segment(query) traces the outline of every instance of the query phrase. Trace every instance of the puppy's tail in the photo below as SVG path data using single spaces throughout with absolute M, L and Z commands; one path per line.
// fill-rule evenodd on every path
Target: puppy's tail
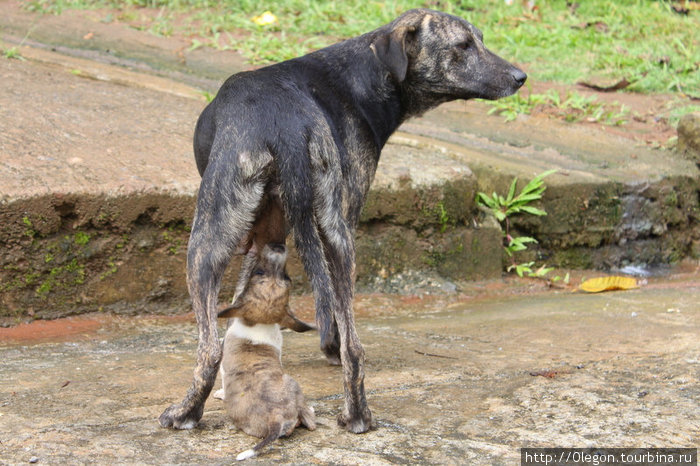
M 281 427 L 280 423 L 276 422 L 270 425 L 269 433 L 265 438 L 252 448 L 238 454 L 236 458 L 237 461 L 240 461 L 256 456 L 262 448 L 273 442 L 279 438 L 281 433 Z

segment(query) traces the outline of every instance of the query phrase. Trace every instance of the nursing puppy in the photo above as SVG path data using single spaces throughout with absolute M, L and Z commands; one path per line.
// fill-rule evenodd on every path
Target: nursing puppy
M 235 425 L 249 435 L 264 438 L 256 446 L 239 454 L 236 460 L 243 460 L 256 455 L 264 447 L 278 438 L 289 435 L 301 423 L 310 430 L 316 429 L 314 410 L 306 404 L 300 387 L 294 379 L 283 373 L 281 362 L 282 335 L 280 330 L 281 326 L 300 332 L 314 328 L 298 320 L 291 313 L 288 302 L 291 283 L 285 271 L 286 250 L 283 244 L 264 246 L 247 286 L 236 299 L 233 305 L 221 311 L 219 317 L 235 318 L 226 333 L 223 352 L 222 371 L 225 406 Z

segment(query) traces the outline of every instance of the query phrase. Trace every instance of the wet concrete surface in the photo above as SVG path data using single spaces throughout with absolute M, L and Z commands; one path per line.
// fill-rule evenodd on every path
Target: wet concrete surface
M 334 420 L 343 402 L 340 369 L 328 366 L 318 349 L 318 335 L 285 333 L 283 361 L 286 371 L 297 379 L 317 414 L 318 428 L 314 433 L 301 429 L 272 445 L 256 462 L 265 463 L 400 464 L 517 464 L 521 447 L 700 447 L 700 281 L 697 270 L 679 280 L 653 279 L 637 290 L 590 295 L 577 292 L 495 293 L 417 298 L 363 295 L 356 300 L 358 330 L 367 352 L 366 385 L 376 427 L 364 435 L 351 435 L 338 428 Z M 222 402 L 210 397 L 201 424 L 191 432 L 159 428 L 157 417 L 169 404 L 180 399 L 189 385 L 194 362 L 196 331 L 192 316 L 128 318 L 93 315 L 0 330 L 2 362 L 0 369 L 0 464 L 19 464 L 35 461 L 41 464 L 232 464 L 237 453 L 252 446 L 256 440 L 235 429 L 226 416 Z M 305 296 L 294 298 L 292 304 L 301 317 L 312 317 L 312 300 Z

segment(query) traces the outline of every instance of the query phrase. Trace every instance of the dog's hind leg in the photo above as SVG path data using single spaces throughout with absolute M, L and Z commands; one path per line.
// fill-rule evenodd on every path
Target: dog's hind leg
M 310 165 L 306 167 L 300 166 L 298 161 L 293 175 L 305 174 L 312 179 L 286 179 L 293 186 L 302 186 L 311 180 L 312 190 L 284 189 L 285 205 L 289 219 L 293 226 L 296 246 L 311 282 L 315 299 L 317 323 L 321 334 L 321 348 L 330 359 L 336 356 L 338 349 L 343 368 L 345 397 L 345 408 L 338 419 L 339 424 L 348 430 L 357 433 L 365 432 L 371 427 L 371 414 L 367 406 L 364 389 L 364 352 L 355 329 L 352 305 L 354 284 L 355 254 L 352 231 L 342 213 L 343 180 L 338 154 L 331 137 L 317 134 L 310 136 L 308 146 Z
M 337 302 L 332 310 L 340 341 L 340 353 L 343 370 L 344 382 L 345 408 L 338 418 L 338 424 L 351 432 L 358 433 L 366 432 L 371 426 L 371 414 L 366 401 L 364 386 L 364 351 L 355 328 L 353 306 L 355 267 L 355 255 L 354 240 L 351 228 L 341 215 L 340 188 L 334 190 L 330 189 L 332 177 L 321 176 L 317 182 L 329 189 L 319 190 L 327 193 L 317 200 L 318 215 L 326 260 L 328 265 Z
M 162 426 L 186 429 L 194 427 L 201 418 L 206 400 L 214 384 L 222 355 L 221 345 L 218 339 L 217 322 L 217 298 L 223 274 L 236 247 L 249 231 L 255 218 L 255 213 L 262 198 L 265 184 L 263 169 L 271 160 L 269 153 L 252 160 L 248 154 L 242 154 L 233 162 L 218 163 L 211 161 L 201 183 L 195 216 L 188 246 L 187 281 L 199 332 L 197 358 L 192 385 L 181 403 L 172 405 L 161 414 L 159 421 Z
M 333 310 L 340 340 L 340 353 L 343 370 L 345 403 L 344 411 L 338 416 L 338 424 L 351 432 L 358 433 L 367 431 L 371 426 L 371 414 L 365 397 L 364 382 L 364 351 L 355 328 L 353 306 L 352 308 L 353 297 L 355 261 L 354 244 L 351 235 L 338 235 L 339 232 L 330 232 L 324 235 L 324 247 L 337 298 L 337 305 Z M 340 242 L 335 245 L 330 239 L 334 234 Z
M 352 279 L 352 267 L 346 267 L 354 261 L 352 257 L 338 258 L 345 253 L 349 253 L 352 248 L 352 241 L 349 237 L 348 247 L 324 252 L 324 242 L 310 217 L 306 220 L 293 221 L 296 246 L 311 282 L 315 300 L 316 320 L 321 336 L 321 348 L 332 363 L 337 357 L 334 351 L 339 350 L 343 368 L 345 403 L 345 408 L 338 418 L 338 423 L 346 429 L 355 433 L 366 432 L 371 426 L 371 414 L 368 408 L 364 391 L 364 352 L 354 328 L 352 305 L 352 283 L 348 287 L 343 287 L 343 296 L 338 296 L 333 281 Z M 332 257 L 334 265 L 330 268 L 326 257 Z M 346 268 L 338 275 L 332 275 L 342 267 Z M 340 347 L 336 347 L 336 339 L 339 335 Z M 335 327 L 337 320 L 337 331 Z
M 233 299 L 232 298 L 232 303 L 236 301 L 237 298 L 243 294 L 255 267 L 258 262 L 258 250 L 249 250 L 245 255 L 242 261 L 237 281 Z

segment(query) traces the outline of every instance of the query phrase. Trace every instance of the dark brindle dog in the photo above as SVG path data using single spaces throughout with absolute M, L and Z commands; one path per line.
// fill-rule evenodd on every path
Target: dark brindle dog
M 204 403 L 214 384 L 222 354 L 217 332 L 217 298 L 223 273 L 234 252 L 246 254 L 237 289 L 243 288 L 263 242 L 258 237 L 285 235 L 289 226 L 313 289 L 322 349 L 332 363 L 343 362 L 345 408 L 338 418 L 338 424 L 355 433 L 370 429 L 371 417 L 364 394 L 364 352 L 356 332 L 352 308 L 355 268 L 354 232 L 384 144 L 403 121 L 449 100 L 478 98 L 495 99 L 515 93 L 527 79 L 525 73 L 484 48 L 481 31 L 463 19 L 436 11 L 420 9 L 406 12 L 391 23 L 376 30 L 295 59 L 230 77 L 198 120 L 194 139 L 195 157 L 202 178 L 188 250 L 188 284 L 199 329 L 198 351 L 193 383 L 182 403 L 171 406 L 160 417 L 160 425 L 191 429 L 202 416 Z

